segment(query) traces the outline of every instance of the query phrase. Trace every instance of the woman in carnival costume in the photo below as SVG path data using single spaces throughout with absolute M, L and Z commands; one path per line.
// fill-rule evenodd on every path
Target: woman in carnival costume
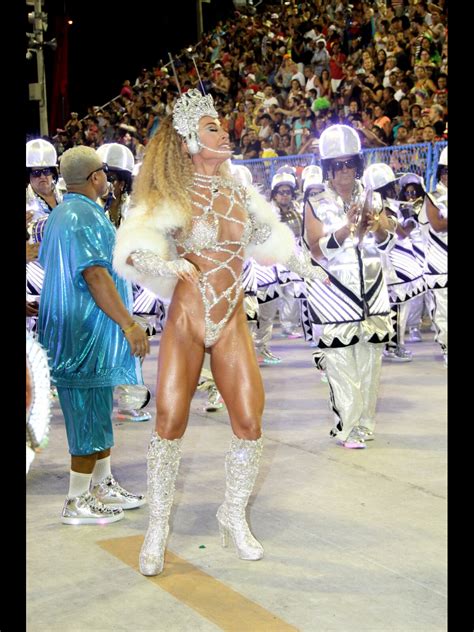
M 250 532 L 244 513 L 257 476 L 262 449 L 261 419 L 264 406 L 264 390 L 253 344 L 246 322 L 241 277 L 245 258 L 250 257 L 265 265 L 281 262 L 292 266 L 304 276 L 326 277 L 319 268 L 313 268 L 297 249 L 291 230 L 280 223 L 266 201 L 250 186 L 242 186 L 232 177 L 228 161 L 231 155 L 228 135 L 220 126 L 211 95 L 203 96 L 196 90 L 189 90 L 178 99 L 171 115 L 166 118 L 149 144 L 135 186 L 127 219 L 118 230 L 114 266 L 122 276 L 156 291 L 161 297 L 172 296 L 167 321 L 161 336 L 156 395 L 157 404 L 156 429 L 152 436 L 148 452 L 148 500 L 150 507 L 149 527 L 140 554 L 140 570 L 145 575 L 158 575 L 163 568 L 169 518 L 181 453 L 181 443 L 188 421 L 191 400 L 197 386 L 205 353 L 210 353 L 212 371 L 229 413 L 233 434 L 225 460 L 226 480 L 225 500 L 216 513 L 224 547 L 230 534 L 240 559 L 257 560 L 263 557 L 263 548 Z

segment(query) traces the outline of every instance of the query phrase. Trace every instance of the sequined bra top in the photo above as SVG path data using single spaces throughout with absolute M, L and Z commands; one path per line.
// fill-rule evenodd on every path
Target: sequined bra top
M 192 199 L 193 211 L 197 212 L 192 221 L 191 229 L 182 236 L 177 235 L 176 242 L 183 257 L 190 254 L 196 255 L 201 271 L 199 286 L 204 308 L 205 326 L 205 346 L 209 347 L 216 342 L 234 310 L 241 294 L 241 277 L 244 259 L 244 252 L 251 239 L 254 225 L 248 213 L 244 219 L 236 218 L 236 207 L 247 208 L 247 203 L 245 189 L 232 180 L 217 176 L 209 177 L 196 174 L 189 190 Z

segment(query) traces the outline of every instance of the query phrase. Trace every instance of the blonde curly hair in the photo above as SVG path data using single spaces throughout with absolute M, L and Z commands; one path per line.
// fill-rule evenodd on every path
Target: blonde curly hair
M 173 127 L 172 115 L 168 115 L 163 119 L 156 134 L 147 145 L 142 165 L 133 185 L 131 201 L 132 206 L 140 205 L 145 207 L 150 215 L 156 214 L 158 206 L 169 205 L 180 210 L 186 218 L 186 225 L 189 225 L 192 215 L 191 197 L 188 190 L 192 183 L 194 170 L 191 158 L 183 147 L 183 140 Z M 222 164 L 218 170 L 219 175 L 231 177 L 230 167 L 226 164 Z
M 169 115 L 163 119 L 157 132 L 148 144 L 140 170 L 134 181 L 131 200 L 132 206 L 141 205 L 145 207 L 148 213 L 153 214 L 158 205 L 169 203 L 178 208 L 190 219 L 192 213 L 191 200 L 187 189 L 191 183 L 193 170 L 191 160 L 183 150 L 181 138 L 173 128 L 172 117 Z

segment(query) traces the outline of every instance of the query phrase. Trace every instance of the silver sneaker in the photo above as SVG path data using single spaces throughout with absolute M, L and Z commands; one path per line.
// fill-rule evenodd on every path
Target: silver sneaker
M 105 524 L 115 522 L 121 520 L 124 516 L 123 510 L 119 507 L 108 507 L 99 501 L 88 491 L 74 498 L 66 498 L 62 512 L 61 523 L 72 525 L 95 524 Z
M 260 365 L 262 363 L 267 364 L 277 364 L 281 362 L 281 358 L 277 357 L 266 348 L 262 348 L 258 353 L 258 359 Z
M 212 384 L 208 389 L 208 400 L 204 408 L 208 412 L 214 412 L 223 408 L 224 404 L 221 396 L 215 384 Z
M 396 362 L 409 362 L 413 360 L 412 353 L 401 346 L 397 346 L 389 349 L 385 349 L 383 352 L 383 357 L 384 359 Z
M 116 419 L 125 421 L 144 422 L 151 420 L 151 414 L 143 410 L 131 409 L 133 410 L 118 410 L 116 415 Z
M 348 437 L 344 440 L 338 440 L 339 445 L 345 448 L 350 449 L 364 449 L 367 447 L 364 440 L 360 435 L 357 428 L 353 428 Z
M 409 334 L 407 340 L 407 342 L 413 343 L 422 342 L 422 337 L 419 328 L 415 326 L 411 326 L 413 327 L 409 327 Z
M 358 430 L 359 437 L 363 439 L 365 442 L 374 440 L 374 432 L 369 430 L 368 428 L 363 426 L 359 426 L 357 430 Z
M 91 493 L 101 503 L 108 505 L 114 505 L 124 510 L 136 508 L 145 504 L 146 500 L 144 494 L 133 494 L 124 489 L 112 476 L 108 476 L 98 484 L 92 486 Z
M 301 331 L 295 330 L 282 330 L 282 336 L 289 339 L 298 339 L 303 337 L 303 333 Z

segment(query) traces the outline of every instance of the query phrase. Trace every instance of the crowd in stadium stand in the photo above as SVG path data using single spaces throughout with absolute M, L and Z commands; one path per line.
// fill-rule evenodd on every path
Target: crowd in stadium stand
M 175 53 L 175 67 L 181 91 L 194 87 L 213 95 L 222 125 L 229 133 L 235 158 L 247 159 L 318 152 L 318 139 L 325 127 L 335 123 L 349 124 L 357 130 L 364 148 L 370 148 L 447 140 L 448 105 L 447 0 L 403 0 L 379 1 L 315 0 L 310 2 L 269 5 L 235 13 L 226 23 L 221 22 L 195 46 Z M 82 118 L 74 111 L 62 130 L 58 130 L 52 138 L 59 155 L 73 145 L 84 144 L 96 147 L 104 143 L 119 142 L 128 146 L 139 163 L 147 142 L 158 128 L 163 117 L 171 112 L 179 93 L 172 66 L 161 62 L 155 68 L 142 70 L 134 82 L 125 80 L 118 96 L 102 107 L 92 106 Z

